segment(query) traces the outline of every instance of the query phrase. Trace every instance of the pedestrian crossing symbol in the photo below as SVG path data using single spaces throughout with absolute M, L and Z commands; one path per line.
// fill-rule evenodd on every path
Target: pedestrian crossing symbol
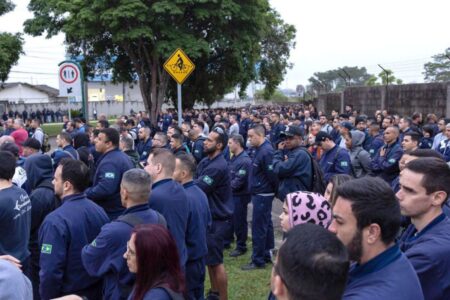
M 50 244 L 43 244 L 41 249 L 41 253 L 46 254 L 51 254 L 52 250 L 52 245 Z
M 178 84 L 182 84 L 188 78 L 195 68 L 194 64 L 184 52 L 183 50 L 177 49 L 167 60 L 164 64 L 164 68 L 172 77 Z

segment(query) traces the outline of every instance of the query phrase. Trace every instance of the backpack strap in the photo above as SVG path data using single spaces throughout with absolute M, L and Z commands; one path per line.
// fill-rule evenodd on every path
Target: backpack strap
M 168 294 L 172 300 L 183 300 L 186 298 L 182 295 L 184 294 L 178 293 L 176 292 L 171 289 L 170 288 L 167 284 L 160 284 L 162 285 L 158 285 L 154 287 L 153 288 L 153 289 L 157 288 L 161 288 L 162 289 Z
M 76 157 L 68 151 L 67 150 L 63 150 L 63 152 L 68 154 L 71 158 L 75 160 L 79 160 L 79 154 L 77 150 L 76 153 L 77 153 Z
M 131 214 L 127 214 L 119 216 L 116 220 L 117 221 L 125 223 L 134 228 L 137 225 L 143 224 L 144 222 L 141 218 L 134 213 L 129 213 Z M 157 224 L 167 228 L 167 223 L 165 219 L 159 212 L 155 211 L 154 212 L 156 213 L 157 217 Z

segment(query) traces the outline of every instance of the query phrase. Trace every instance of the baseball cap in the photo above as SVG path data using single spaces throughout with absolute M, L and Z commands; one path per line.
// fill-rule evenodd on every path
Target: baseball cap
M 342 126 L 348 129 L 348 130 L 352 130 L 353 128 L 352 124 L 349 122 L 342 122 L 341 125 Z
M 315 144 L 317 145 L 326 140 L 327 139 L 333 140 L 333 138 L 328 133 L 321 131 L 319 131 L 315 138 Z
M 289 137 L 295 136 L 299 136 L 303 137 L 305 133 L 304 131 L 301 127 L 297 126 L 286 126 L 285 130 L 280 133 L 280 136 L 291 136 Z
M 22 146 L 25 147 L 31 148 L 36 150 L 40 150 L 41 146 L 40 142 L 37 139 L 33 138 L 29 138 L 22 143 Z

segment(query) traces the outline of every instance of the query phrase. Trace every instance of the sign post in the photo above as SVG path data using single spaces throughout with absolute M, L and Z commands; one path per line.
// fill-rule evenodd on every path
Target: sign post
M 194 64 L 184 52 L 179 47 L 167 60 L 164 64 L 164 68 L 171 76 L 177 83 L 177 88 L 178 110 L 178 126 L 181 126 L 182 118 L 182 85 L 187 78 L 188 78 L 195 68 Z
M 68 97 L 68 103 L 81 102 L 83 115 L 86 118 L 87 122 L 89 118 L 87 106 L 87 102 L 84 89 L 84 78 L 82 69 L 80 65 L 76 62 L 67 60 L 59 63 L 59 95 Z M 69 118 L 70 116 L 70 105 L 69 107 Z

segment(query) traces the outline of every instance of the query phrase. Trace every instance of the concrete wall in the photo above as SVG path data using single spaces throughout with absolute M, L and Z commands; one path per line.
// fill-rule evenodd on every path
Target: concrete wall
M 328 113 L 333 109 L 343 111 L 344 106 L 348 104 L 368 115 L 373 115 L 376 110 L 387 109 L 390 114 L 411 115 L 415 112 L 430 113 L 434 113 L 438 116 L 450 116 L 450 82 L 444 83 L 415 84 L 399 85 L 390 85 L 386 91 L 386 86 L 368 87 L 351 87 L 347 88 L 341 93 L 331 93 L 320 95 L 315 103 L 318 111 L 324 111 Z
M 34 103 L 48 103 L 50 99 L 49 100 L 49 95 L 45 93 L 21 84 L 5 89 L 0 89 L 0 101 L 5 101 L 17 103 L 21 102 Z

